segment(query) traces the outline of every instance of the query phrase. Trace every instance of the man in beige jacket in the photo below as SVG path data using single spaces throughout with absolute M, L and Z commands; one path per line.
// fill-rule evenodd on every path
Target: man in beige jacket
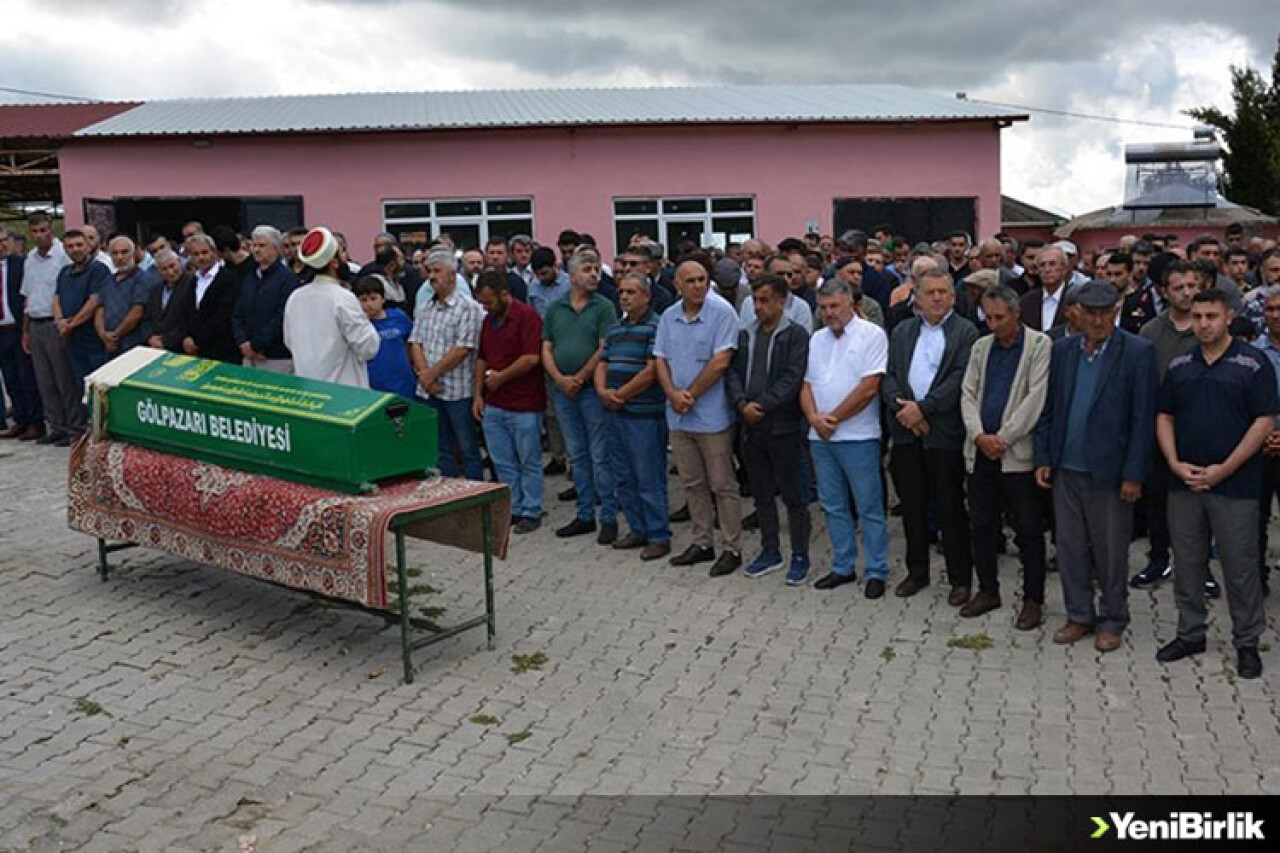
M 962 385 L 961 411 L 966 430 L 964 452 L 969 477 L 968 494 L 974 562 L 979 585 L 979 593 L 960 610 L 962 617 L 977 617 L 1001 606 L 997 569 L 997 547 L 1001 532 L 1002 511 L 1007 510 L 1013 523 L 1023 571 L 1023 604 L 1015 624 L 1019 630 L 1031 630 L 1042 623 L 1046 564 L 1042 502 L 1034 481 L 1034 434 L 1047 392 L 1051 344 L 1048 336 L 1022 325 L 1018 294 L 1005 284 L 987 288 L 980 301 L 991 334 L 974 343 Z

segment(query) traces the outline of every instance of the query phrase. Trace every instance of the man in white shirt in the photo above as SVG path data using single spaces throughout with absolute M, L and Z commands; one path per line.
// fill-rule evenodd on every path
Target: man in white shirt
M 1034 330 L 1047 333 L 1065 321 L 1062 299 L 1066 291 L 1067 263 L 1065 254 L 1057 246 L 1050 246 L 1038 251 L 1035 263 L 1041 285 L 1030 290 L 1021 298 L 1021 314 L 1023 323 Z
M 60 242 L 54 237 L 51 221 L 45 213 L 34 213 L 28 219 L 28 231 L 34 245 L 25 260 L 21 292 L 25 300 L 23 347 L 31 356 L 48 431 L 37 443 L 52 444 L 84 427 L 79 418 L 82 410 L 63 339 L 59 334 L 53 320 L 53 307 L 58 275 L 62 268 L 71 263 Z
M 859 515 L 865 552 L 866 598 L 882 598 L 888 573 L 888 540 L 880 467 L 880 417 L 878 397 L 887 362 L 888 348 L 886 335 L 877 325 L 856 316 L 851 288 L 843 280 L 833 279 L 819 288 L 818 305 L 825 327 L 811 338 L 805 381 L 800 396 L 801 408 L 810 426 L 809 438 L 820 499 L 834 553 L 833 570 L 815 583 L 815 588 L 829 590 L 856 580 L 857 531 L 849 505 L 849 492 L 853 493 Z
M 309 232 L 298 247 L 298 259 L 317 272 L 311 283 L 296 289 L 286 303 L 283 329 L 285 345 L 293 355 L 295 374 L 303 377 L 369 389 L 367 362 L 377 354 L 381 341 L 378 331 L 368 319 L 355 295 L 345 288 L 339 278 L 342 261 L 338 256 L 336 239 L 326 227 L 316 227 Z

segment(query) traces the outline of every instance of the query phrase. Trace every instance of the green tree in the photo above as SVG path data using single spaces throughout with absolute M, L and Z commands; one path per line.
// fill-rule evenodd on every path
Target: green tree
M 1280 215 L 1280 38 L 1278 40 L 1269 84 L 1258 71 L 1250 67 L 1231 67 L 1234 114 L 1228 114 L 1214 107 L 1200 107 L 1188 110 L 1186 114 L 1219 130 L 1225 143 L 1223 187 L 1226 197 L 1234 202 L 1256 208 L 1271 215 Z

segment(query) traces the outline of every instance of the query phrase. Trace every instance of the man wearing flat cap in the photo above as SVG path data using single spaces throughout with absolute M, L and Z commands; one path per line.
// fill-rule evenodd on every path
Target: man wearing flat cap
M 365 388 L 369 387 L 367 364 L 378 352 L 381 342 L 379 333 L 364 313 L 357 298 L 339 280 L 339 267 L 345 263 L 338 255 L 336 238 L 327 228 L 317 227 L 308 232 L 296 251 L 298 259 L 316 273 L 311 282 L 293 291 L 285 306 L 283 325 L 284 344 L 293 356 L 295 372 L 297 376 Z
M 1106 653 L 1118 648 L 1129 619 L 1127 600 L 1128 553 L 1133 521 L 1133 508 L 1149 472 L 1154 445 L 1156 393 L 1159 373 L 1153 344 L 1115 326 L 1120 294 L 1110 283 L 1092 280 L 1080 288 L 1078 297 L 1080 334 L 1069 335 L 1053 344 L 1048 391 L 1035 435 L 1035 479 L 1041 488 L 1052 488 L 1059 572 L 1068 620 L 1054 635 L 1054 643 L 1071 644 L 1096 630 L 1095 649 Z M 1100 591 L 1100 601 L 1095 602 L 1094 580 Z

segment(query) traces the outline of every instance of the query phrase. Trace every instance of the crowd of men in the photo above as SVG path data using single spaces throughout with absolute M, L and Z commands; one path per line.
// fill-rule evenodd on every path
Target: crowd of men
M 445 235 L 424 249 L 407 253 L 390 233 L 377 235 L 370 264 L 354 264 L 342 236 L 322 227 L 287 232 L 259 225 L 248 237 L 188 222 L 181 246 L 114 235 L 103 248 L 93 228 L 69 230 L 57 241 L 47 216 L 28 220 L 31 250 L 1 263 L 0 364 L 15 423 L 4 438 L 65 446 L 84 429 L 83 380 L 96 367 L 138 344 L 317 379 L 394 391 L 436 409 L 442 474 L 482 480 L 487 472 L 511 487 L 513 532 L 527 535 L 541 526 L 545 478 L 568 470 L 573 485 L 557 495 L 577 508 L 557 537 L 584 536 L 652 562 L 672 555 L 672 523 L 690 522 L 689 536 L 670 565 L 710 564 L 710 576 L 762 577 L 783 569 L 787 586 L 804 585 L 811 575 L 810 503 L 821 505 L 834 558 L 812 585 L 827 591 L 856 582 L 860 549 L 865 597 L 882 598 L 890 574 L 888 518 L 901 515 L 906 573 L 893 592 L 906 599 L 930 586 L 933 547 L 942 551 L 950 605 L 972 618 L 1003 607 L 997 565 L 1011 528 L 1021 570 L 1020 631 L 1043 624 L 1046 572 L 1056 563 L 1067 614 L 1052 640 L 1067 645 L 1092 634 L 1101 653 L 1120 648 L 1129 619 L 1128 590 L 1173 580 L 1178 632 L 1156 655 L 1167 663 L 1205 650 L 1206 603 L 1225 585 L 1240 676 L 1259 676 L 1270 502 L 1280 485 L 1280 249 L 1239 229 L 1196 238 L 1184 250 L 1166 235 L 1132 235 L 1109 250 L 1082 256 L 1070 242 L 1013 241 L 1001 235 L 975 244 L 962 232 L 914 246 L 888 228 L 730 245 L 722 252 L 684 243 L 672 252 L 639 234 L 606 265 L 591 236 L 564 230 L 553 249 L 521 235 L 460 252 Z M 668 506 L 668 452 L 688 503 L 673 513 Z M 1128 577 L 1131 542 L 1148 538 L 1148 564 Z M 744 530 L 757 530 L 760 548 L 744 566 Z M 789 559 L 783 559 L 778 497 L 786 511 Z M 1222 586 L 1209 568 L 1218 558 Z

